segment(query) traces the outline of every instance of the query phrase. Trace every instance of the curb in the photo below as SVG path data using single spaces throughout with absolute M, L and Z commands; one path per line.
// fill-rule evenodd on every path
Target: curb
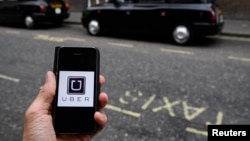
M 220 35 L 234 37 L 239 37 L 246 38 L 250 38 L 250 34 L 242 34 L 232 33 L 228 33 L 224 32 L 223 34 L 223 31 Z
M 71 21 L 64 21 L 65 24 L 81 24 L 81 22 Z

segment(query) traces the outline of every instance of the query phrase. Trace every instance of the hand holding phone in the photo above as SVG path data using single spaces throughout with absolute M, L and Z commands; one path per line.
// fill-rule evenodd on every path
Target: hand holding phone
M 107 116 L 103 113 L 99 112 L 95 112 L 95 113 L 94 117 L 99 126 L 97 130 L 99 131 L 92 134 L 79 134 L 73 135 L 55 134 L 54 127 L 51 118 L 51 105 L 54 98 L 56 86 L 56 81 L 54 73 L 50 71 L 48 71 L 46 75 L 46 79 L 44 85 L 41 87 L 39 92 L 37 96 L 32 103 L 28 108 L 25 113 L 24 121 L 23 136 L 23 141 L 27 141 L 30 140 L 34 141 L 38 140 L 47 141 L 52 140 L 69 141 L 67 140 L 75 141 L 81 139 L 86 141 L 91 139 L 100 131 L 104 128 L 107 122 Z M 98 99 L 99 99 L 99 104 L 98 109 L 100 110 L 105 107 L 108 101 L 108 97 L 106 93 L 102 92 L 101 92 Z M 100 79 L 100 83 L 102 87 L 105 83 L 105 79 L 101 74 Z
M 95 112 L 98 110 L 98 97 L 100 92 L 99 75 L 99 61 L 100 57 L 98 49 L 93 47 L 56 47 L 55 53 L 54 70 L 56 77 L 57 84 L 56 89 L 56 93 L 55 98 L 53 104 L 53 109 L 52 113 L 53 117 L 53 122 L 56 133 L 61 134 L 90 134 L 96 132 L 98 125 L 95 120 L 94 117 Z

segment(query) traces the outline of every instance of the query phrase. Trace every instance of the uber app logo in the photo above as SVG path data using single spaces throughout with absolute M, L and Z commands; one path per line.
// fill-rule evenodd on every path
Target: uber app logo
M 60 71 L 59 73 L 58 92 L 58 102 L 57 106 L 60 107 L 93 107 L 94 105 L 94 74 L 96 74 L 92 71 Z
M 76 77 L 78 76 L 68 76 L 68 89 L 67 94 L 70 95 L 84 95 L 85 93 L 86 78 L 82 76 Z

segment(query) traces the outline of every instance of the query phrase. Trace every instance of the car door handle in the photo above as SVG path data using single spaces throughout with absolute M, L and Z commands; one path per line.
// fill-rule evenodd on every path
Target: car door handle
M 129 9 L 127 12 L 126 10 L 126 15 L 131 15 L 131 11 Z

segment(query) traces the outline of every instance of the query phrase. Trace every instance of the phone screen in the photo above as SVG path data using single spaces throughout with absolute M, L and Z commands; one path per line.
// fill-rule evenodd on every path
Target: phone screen
M 57 49 L 57 55 L 55 63 L 57 64 L 55 69 L 57 78 L 57 84 L 56 95 L 54 101 L 53 114 L 54 128 L 57 133 L 90 133 L 95 132 L 97 126 L 94 119 L 94 114 L 97 109 L 97 99 L 99 92 L 99 51 L 95 48 L 64 47 Z

